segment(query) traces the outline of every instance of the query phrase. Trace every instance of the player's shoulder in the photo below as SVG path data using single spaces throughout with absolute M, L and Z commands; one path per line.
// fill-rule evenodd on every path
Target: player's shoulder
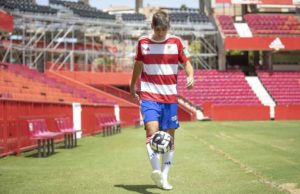
M 178 36 L 174 35 L 169 35 L 169 39 L 178 43 L 184 44 L 183 43 L 182 39 Z

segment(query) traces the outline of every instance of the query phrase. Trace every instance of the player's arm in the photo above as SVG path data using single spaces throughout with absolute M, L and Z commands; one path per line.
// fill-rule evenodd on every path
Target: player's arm
M 133 71 L 132 76 L 130 87 L 130 93 L 132 98 L 140 100 L 139 99 L 139 97 L 136 92 L 136 83 L 139 76 L 140 75 L 142 70 L 143 64 L 141 61 L 135 61 L 134 67 Z
M 186 74 L 186 88 L 188 89 L 192 89 L 194 85 L 194 70 L 189 60 L 187 60 L 184 64 L 183 63 L 184 67 Z

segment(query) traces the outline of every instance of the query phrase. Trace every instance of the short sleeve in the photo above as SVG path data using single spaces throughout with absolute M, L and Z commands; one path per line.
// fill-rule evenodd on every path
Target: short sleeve
M 185 44 L 183 44 L 181 39 L 178 39 L 178 44 L 177 42 L 178 50 L 178 56 L 179 54 L 178 58 L 180 63 L 184 63 L 192 58 L 191 57 L 191 56 L 188 50 L 184 45 Z
M 137 48 L 136 49 L 136 53 L 135 60 L 138 61 L 142 61 L 143 60 L 143 56 L 141 50 L 141 41 L 138 41 Z

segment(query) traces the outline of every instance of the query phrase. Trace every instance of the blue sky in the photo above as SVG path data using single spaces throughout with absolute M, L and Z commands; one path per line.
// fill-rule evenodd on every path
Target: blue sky
M 191 8 L 198 8 L 199 4 L 198 5 L 199 1 L 197 0 L 143 0 L 143 2 L 144 6 L 151 5 L 169 7 L 179 7 L 183 4 L 184 4 Z M 109 7 L 112 6 L 128 6 L 132 8 L 134 8 L 135 2 L 135 0 L 90 0 L 90 2 L 91 6 L 96 7 L 100 9 L 104 9 Z M 35 0 L 40 4 L 46 5 L 48 4 L 48 0 Z M 77 1 L 75 0 L 68 0 L 71 1 Z

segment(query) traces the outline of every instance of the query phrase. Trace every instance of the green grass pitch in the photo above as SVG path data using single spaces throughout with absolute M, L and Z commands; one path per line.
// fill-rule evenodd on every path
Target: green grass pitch
M 181 123 L 181 128 L 177 131 L 175 139 L 176 143 L 176 152 L 170 172 L 170 182 L 175 188 L 171 191 L 164 191 L 154 186 L 150 176 L 151 170 L 145 149 L 145 134 L 143 128 L 125 128 L 121 134 L 108 137 L 96 136 L 86 137 L 78 141 L 79 146 L 74 149 L 63 149 L 61 144 L 56 145 L 56 154 L 46 158 L 38 158 L 34 157 L 36 150 L 24 153 L 20 157 L 8 156 L 0 159 L 0 193 L 7 194 L 11 193 L 15 194 L 22 193 L 31 194 L 38 193 L 49 194 L 55 193 L 68 194 L 107 193 L 111 194 L 134 193 L 177 193 L 181 194 L 216 193 L 240 194 L 255 193 L 267 194 L 282 193 L 300 193 L 300 121 L 266 121 L 264 122 L 199 122 Z

